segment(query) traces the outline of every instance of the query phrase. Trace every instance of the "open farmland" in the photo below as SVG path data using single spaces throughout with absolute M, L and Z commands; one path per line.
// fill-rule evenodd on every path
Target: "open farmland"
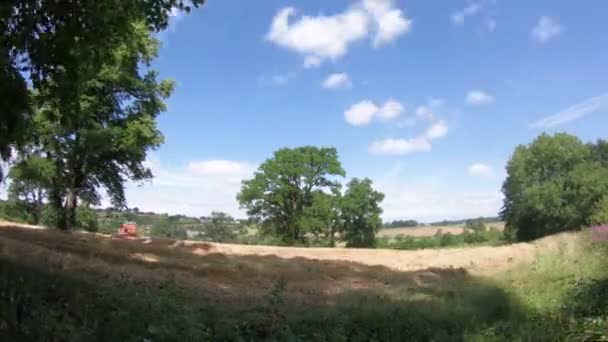
M 2 279 L 19 281 L 24 297 L 39 292 L 44 297 L 27 299 L 31 306 L 43 300 L 45 309 L 58 304 L 62 322 L 92 326 L 99 324 L 95 317 L 108 317 L 108 312 L 96 312 L 110 306 L 117 318 L 95 328 L 93 336 L 109 338 L 131 334 L 161 341 L 174 339 L 153 339 L 159 331 L 176 336 L 196 337 L 195 340 L 215 339 L 238 340 L 244 336 L 256 340 L 264 340 L 272 336 L 288 337 L 297 334 L 301 340 L 340 340 L 334 334 L 342 334 L 350 340 L 402 340 L 406 339 L 463 340 L 495 333 L 488 328 L 496 324 L 508 324 L 510 332 L 529 338 L 535 333 L 529 330 L 529 314 L 541 316 L 542 312 L 529 313 L 527 301 L 547 275 L 578 279 L 600 267 L 601 258 L 594 258 L 582 268 L 570 262 L 582 258 L 582 234 L 566 233 L 527 243 L 496 247 L 477 247 L 411 251 L 330 248 L 301 248 L 235 245 L 161 239 L 119 240 L 92 233 L 65 233 L 54 230 L 24 228 L 5 223 L 0 226 L 0 272 L 9 275 Z M 53 326 L 52 319 L 46 312 L 30 319 L 38 325 Z M 61 291 L 61 302 L 48 302 L 49 291 Z M 135 315 L 140 318 L 136 324 L 120 321 L 121 315 Z M 543 260 L 556 252 L 558 257 L 548 264 Z M 511 287 L 523 290 L 521 295 L 509 293 Z M 83 323 L 71 314 L 90 318 Z M 552 275 L 556 266 L 562 273 Z M 165 326 L 162 331 L 149 326 Z M 546 296 L 555 295 L 550 287 Z M 19 297 L 14 287 L 11 296 Z M 50 333 L 41 329 L 42 337 Z

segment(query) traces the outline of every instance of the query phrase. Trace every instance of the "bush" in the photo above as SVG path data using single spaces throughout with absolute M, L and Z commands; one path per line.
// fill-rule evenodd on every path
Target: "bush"
M 31 212 L 30 208 L 23 202 L 11 201 L 0 201 L 0 218 L 10 221 L 19 223 L 36 224 L 34 217 Z
M 98 221 L 98 216 L 96 212 L 92 208 L 84 206 L 79 206 L 76 210 L 76 227 L 84 230 L 90 232 L 96 232 L 99 230 Z
M 590 224 L 593 225 L 608 224 L 608 195 L 602 198 L 602 200 L 597 203 L 593 210 L 593 213 L 590 220 Z

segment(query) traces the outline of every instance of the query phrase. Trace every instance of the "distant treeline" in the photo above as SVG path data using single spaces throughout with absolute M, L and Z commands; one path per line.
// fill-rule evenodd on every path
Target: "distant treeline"
M 495 223 L 500 222 L 502 221 L 500 217 L 498 216 L 493 216 L 489 217 L 485 217 L 469 218 L 458 220 L 446 220 L 435 222 L 430 223 L 429 225 L 434 226 L 440 226 L 461 225 L 465 225 L 467 221 L 480 221 L 484 223 Z
M 384 228 L 394 228 L 411 227 L 415 227 L 420 225 L 419 221 L 413 220 L 396 220 L 389 222 L 385 222 L 383 225 Z
M 422 223 L 415 220 L 396 220 L 384 223 L 383 226 L 385 228 L 396 228 L 413 227 L 429 225 L 432 226 L 440 226 L 461 225 L 465 225 L 467 221 L 479 221 L 485 223 L 494 223 L 503 221 L 499 216 L 495 216 L 491 217 L 487 217 L 469 218 L 457 220 L 446 220 L 434 222 L 427 224 Z

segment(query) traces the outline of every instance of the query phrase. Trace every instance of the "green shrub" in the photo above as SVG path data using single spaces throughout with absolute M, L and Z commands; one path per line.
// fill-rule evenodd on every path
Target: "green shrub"
M 84 230 L 90 232 L 96 232 L 99 230 L 98 219 L 98 215 L 94 210 L 89 207 L 83 206 L 79 206 L 76 210 L 76 227 Z
M 593 213 L 590 220 L 590 224 L 593 225 L 608 224 L 608 195 L 605 195 L 596 205 L 593 210 Z

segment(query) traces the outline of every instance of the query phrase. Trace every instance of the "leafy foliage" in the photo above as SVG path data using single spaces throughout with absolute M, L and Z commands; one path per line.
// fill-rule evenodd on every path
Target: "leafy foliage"
M 141 23 L 148 33 L 167 28 L 170 10 L 176 8 L 189 12 L 191 6 L 198 7 L 204 0 L 165 0 L 137 1 L 108 0 L 102 1 L 7 0 L 0 3 L 0 30 L 3 34 L 0 49 L 0 157 L 7 159 L 10 155 L 10 145 L 30 142 L 22 138 L 28 130 L 26 124 L 35 102 L 32 96 L 34 92 L 28 91 L 24 75 L 28 75 L 34 91 L 45 89 L 45 93 L 52 98 L 55 106 L 67 110 L 64 117 L 58 118 L 63 126 L 72 124 L 80 119 L 71 109 L 74 99 L 81 99 L 83 82 L 90 80 L 104 65 L 115 58 L 115 49 L 132 40 L 133 23 Z
M 348 183 L 346 191 L 341 201 L 341 218 L 343 222 L 342 231 L 343 239 L 346 243 L 347 247 L 370 247 L 375 245 L 375 235 L 382 225 L 381 216 L 382 211 L 380 204 L 384 198 L 384 194 L 374 190 L 372 187 L 372 181 L 366 178 L 362 180 L 355 178 Z
M 578 138 L 564 133 L 552 135 L 542 134 L 527 146 L 518 146 L 507 166 L 507 178 L 502 186 L 505 197 L 502 215 L 506 222 L 506 228 L 515 232 L 518 240 L 527 240 L 562 231 L 579 229 L 590 224 L 593 211 L 608 192 L 608 169 L 595 160 L 597 156 L 596 149 L 583 144 Z
M 479 219 L 468 219 L 465 223 L 465 227 L 466 229 L 470 229 L 474 231 L 484 231 L 487 229 L 485 224 L 482 218 L 477 218 Z
M 149 70 L 143 75 L 139 74 L 140 63 L 148 64 L 157 52 L 158 42 L 152 37 L 144 23 L 131 24 L 129 40 L 116 47 L 106 61 L 96 69 L 86 66 L 79 75 L 79 89 L 78 96 L 58 102 L 52 86 L 40 87 L 34 94 L 36 109 L 31 130 L 32 140 L 36 142 L 30 152 L 23 155 L 20 163 L 35 168 L 35 163 L 44 158 L 52 167 L 46 168 L 44 187 L 50 203 L 57 209 L 58 221 L 54 225 L 64 229 L 71 229 L 75 223 L 76 208 L 80 199 L 95 205 L 99 203 L 98 189 L 103 186 L 115 206 L 125 206 L 124 185 L 125 180 L 144 181 L 152 176 L 150 170 L 143 164 L 148 150 L 156 148 L 163 140 L 162 135 L 156 128 L 155 117 L 166 108 L 161 100 L 171 95 L 172 82 L 156 80 L 156 72 Z M 32 183 L 37 178 L 23 179 Z
M 284 148 L 275 152 L 273 158 L 266 160 L 255 174 L 253 179 L 244 181 L 241 192 L 237 196 L 238 201 L 251 217 L 260 222 L 263 229 L 292 242 L 301 241 L 307 233 L 318 230 L 318 222 L 309 219 L 312 212 L 322 210 L 327 212 L 326 208 L 320 208 L 324 205 L 314 202 L 324 200 L 323 191 L 335 192 L 340 188 L 340 184 L 331 177 L 344 176 L 345 172 L 340 164 L 336 148 L 321 148 L 310 146 L 306 146 L 292 149 Z
M 434 236 L 420 237 L 398 235 L 393 238 L 385 237 L 378 239 L 376 246 L 378 248 L 399 249 L 406 250 L 431 249 L 453 247 L 460 247 L 478 245 L 483 245 L 496 246 L 504 244 L 507 240 L 502 232 L 494 228 L 487 230 L 466 231 L 461 234 L 451 234 L 438 231 Z
M 242 235 L 242 226 L 228 214 L 220 212 L 212 212 L 209 222 L 205 223 L 202 228 L 203 236 L 205 240 L 217 242 L 234 242 L 241 233 Z

